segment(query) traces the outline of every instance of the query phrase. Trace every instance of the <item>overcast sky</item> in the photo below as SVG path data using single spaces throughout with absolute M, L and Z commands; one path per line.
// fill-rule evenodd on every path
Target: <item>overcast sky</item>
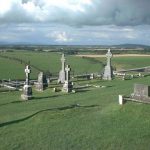
M 0 42 L 20 43 L 49 44 L 91 44 L 95 45 L 110 44 L 108 45 L 115 44 L 129 43 L 140 44 L 145 44 L 150 45 L 150 0 L 0 0 Z

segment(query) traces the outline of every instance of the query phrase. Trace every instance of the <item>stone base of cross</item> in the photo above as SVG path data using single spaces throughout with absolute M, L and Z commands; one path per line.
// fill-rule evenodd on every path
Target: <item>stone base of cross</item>
M 67 93 L 72 92 L 73 88 L 73 83 L 70 81 L 65 81 L 64 86 L 63 84 L 62 92 L 63 92 Z

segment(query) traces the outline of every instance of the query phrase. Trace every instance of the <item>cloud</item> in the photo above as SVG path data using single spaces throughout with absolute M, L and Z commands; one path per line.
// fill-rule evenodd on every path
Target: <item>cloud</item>
M 93 28 L 89 26 L 85 26 L 81 28 L 75 28 L 74 26 L 60 25 L 53 25 L 50 23 L 45 24 L 47 23 L 42 24 L 38 23 L 29 23 L 25 24 L 0 24 L 0 42 L 9 43 L 7 42 L 14 43 L 20 43 L 41 44 L 69 44 L 74 45 L 72 44 L 79 45 L 98 45 L 113 44 L 130 43 L 145 44 L 150 45 L 150 25 L 132 26 L 126 26 L 120 27 L 112 25 L 98 26 L 94 26 Z
M 45 23 L 49 22 L 50 23 L 65 24 L 75 26 L 91 26 L 106 25 L 129 26 L 133 26 L 145 24 L 150 24 L 150 13 L 149 8 L 150 4 L 150 0 L 21 0 L 5 0 L 0 2 L 0 23 L 25 23 L 38 22 Z
M 53 40 L 59 43 L 67 42 L 71 42 L 73 39 L 67 35 L 67 33 L 65 31 L 61 32 L 56 31 L 58 32 L 55 31 L 50 34 L 48 34 L 45 36 L 53 39 L 55 39 Z

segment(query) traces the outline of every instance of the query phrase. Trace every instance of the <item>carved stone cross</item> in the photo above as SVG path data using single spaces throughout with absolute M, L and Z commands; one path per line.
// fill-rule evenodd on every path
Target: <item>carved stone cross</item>
M 31 70 L 30 71 L 30 66 L 28 64 L 25 69 L 26 77 L 26 85 L 29 85 L 29 81 Z
M 69 81 L 70 79 L 70 73 L 71 69 L 69 65 L 67 65 L 65 69 L 66 73 L 66 81 Z
M 108 49 L 108 52 L 106 54 L 107 62 L 107 66 L 111 66 L 111 62 L 112 54 L 110 51 L 110 49 Z

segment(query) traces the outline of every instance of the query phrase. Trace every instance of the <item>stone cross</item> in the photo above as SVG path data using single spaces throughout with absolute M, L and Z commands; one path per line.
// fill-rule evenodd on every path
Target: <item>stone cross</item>
M 111 66 L 111 62 L 112 54 L 110 51 L 110 49 L 108 49 L 108 52 L 106 54 L 107 62 L 107 66 Z
M 107 64 L 104 69 L 103 78 L 105 80 L 111 80 L 112 78 L 112 74 L 113 76 L 112 71 L 113 73 L 111 64 L 112 52 L 111 54 L 110 50 L 109 48 L 107 54 L 106 52 Z
M 66 81 L 69 81 L 70 79 L 70 73 L 71 69 L 69 65 L 67 65 L 65 69 L 66 73 Z
M 61 58 L 62 66 L 62 70 L 65 70 L 65 59 L 66 61 L 65 56 L 63 53 Z
M 30 73 L 31 73 L 30 66 L 28 64 L 25 69 L 26 77 L 26 85 L 29 85 Z

